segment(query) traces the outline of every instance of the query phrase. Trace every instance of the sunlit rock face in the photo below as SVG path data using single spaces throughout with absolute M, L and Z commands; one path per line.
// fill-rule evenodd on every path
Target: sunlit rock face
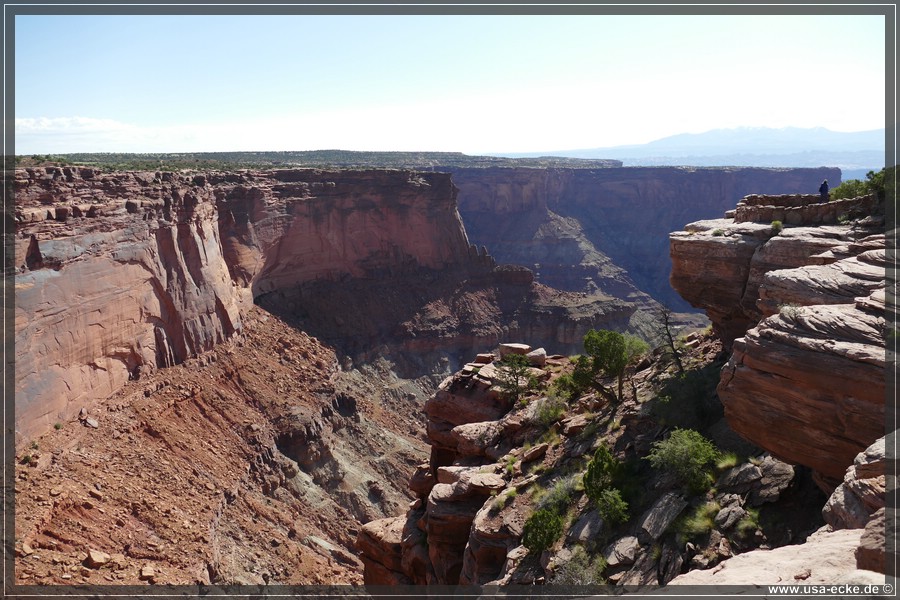
M 80 409 L 106 397 L 140 373 L 183 362 L 241 331 L 242 311 L 263 293 L 316 281 L 372 277 L 405 270 L 491 269 L 490 257 L 481 256 L 469 246 L 456 209 L 455 192 L 448 175 L 390 171 L 323 171 L 313 170 L 193 174 L 125 172 L 105 173 L 92 169 L 50 167 L 16 171 L 16 422 L 20 439 L 74 416 Z
M 746 214 L 738 221 L 732 211 L 726 218 L 695 222 L 670 235 L 673 287 L 694 306 L 705 309 L 716 331 L 733 353 L 722 374 L 718 389 L 731 428 L 786 461 L 814 468 L 821 486 L 829 492 L 839 483 L 856 455 L 885 433 L 885 245 L 883 208 L 867 196 L 827 207 L 814 206 L 802 214 L 820 224 L 800 222 L 793 226 L 773 227 L 771 222 L 752 222 Z M 763 215 L 767 220 L 778 203 L 792 198 L 755 196 L 745 210 L 770 210 Z
M 334 346 L 358 364 L 391 354 L 410 377 L 455 369 L 474 348 L 495 345 L 505 336 L 522 336 L 575 352 L 589 328 L 626 329 L 637 304 L 605 294 L 557 290 L 538 283 L 527 267 L 500 265 L 484 250 L 470 245 L 456 206 L 457 191 L 449 174 L 393 170 L 324 170 L 312 169 L 194 173 L 104 172 L 90 168 L 50 167 L 15 171 L 16 400 L 17 444 L 109 397 L 126 382 L 154 370 L 184 362 L 240 332 L 246 309 L 255 302 Z

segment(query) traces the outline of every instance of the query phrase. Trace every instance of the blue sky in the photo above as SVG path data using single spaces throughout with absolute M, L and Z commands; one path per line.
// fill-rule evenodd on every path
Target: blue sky
M 643 143 L 671 135 L 735 127 L 824 127 L 842 132 L 884 128 L 884 17 L 842 15 L 732 16 L 359 16 L 15 16 L 15 56 L 16 153 L 129 152 L 346 149 L 355 150 L 458 151 L 468 153 L 547 151 Z

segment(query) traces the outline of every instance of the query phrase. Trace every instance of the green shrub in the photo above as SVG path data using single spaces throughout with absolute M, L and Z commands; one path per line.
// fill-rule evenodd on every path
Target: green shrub
M 865 182 L 857 179 L 851 179 L 841 183 L 830 191 L 829 196 L 830 200 L 855 198 L 858 197 L 863 196 L 869 193 L 867 188 Z
M 694 511 L 683 516 L 676 520 L 674 527 L 676 532 L 689 539 L 695 538 L 707 534 L 715 528 L 715 517 L 721 508 L 716 502 L 712 501 L 699 505 Z
M 602 394 L 609 400 L 613 402 L 621 401 L 625 369 L 629 361 L 628 344 L 624 335 L 617 332 L 606 330 L 591 330 L 584 336 L 583 343 L 587 356 L 580 356 L 576 362 L 573 377 L 575 384 L 583 389 L 592 387 Z M 599 380 L 604 377 L 617 379 L 617 391 L 607 389 Z
M 568 401 L 574 400 L 581 396 L 585 391 L 585 387 L 576 382 L 572 374 L 565 373 L 556 378 L 551 386 L 551 394 L 564 398 Z M 577 363 L 577 359 L 573 362 Z
M 621 465 L 605 445 L 601 445 L 595 452 L 583 477 L 583 484 L 585 492 L 589 499 L 596 503 L 604 490 L 615 485 L 621 472 Z
M 742 537 L 747 537 L 755 531 L 760 528 L 759 517 L 759 509 L 747 508 L 747 514 L 737 523 L 736 527 L 738 534 Z
M 719 458 L 720 454 L 713 444 L 696 431 L 688 429 L 675 429 L 667 439 L 655 442 L 650 453 L 646 458 L 655 468 L 674 473 L 680 482 L 687 487 L 691 493 L 700 493 L 708 489 L 712 482 L 712 475 L 709 470 L 709 466 L 715 463 Z
M 615 488 L 608 488 L 601 491 L 598 496 L 594 501 L 598 511 L 603 520 L 610 525 L 625 523 L 628 519 L 628 505 L 623 499 L 619 490 Z
M 724 231 L 721 229 L 716 228 L 712 232 L 712 236 L 714 236 L 719 237 L 724 236 Z
M 557 585 L 584 586 L 591 585 L 604 585 L 608 583 L 602 575 L 607 565 L 606 561 L 603 556 L 590 557 L 583 547 L 579 545 L 574 548 L 570 560 L 557 568 L 551 582 Z
M 870 170 L 866 175 L 866 181 L 862 181 L 857 179 L 853 179 L 843 182 L 831 190 L 829 195 L 831 200 L 840 199 L 848 199 L 873 194 L 883 201 L 886 197 L 886 189 L 892 187 L 894 178 L 896 173 L 896 166 L 876 172 Z
M 578 476 L 574 475 L 562 478 L 555 483 L 553 487 L 540 497 L 536 504 L 538 509 L 545 509 L 552 510 L 560 514 L 564 513 L 568 508 L 577 490 Z
M 734 467 L 741 462 L 739 456 L 733 452 L 726 452 L 721 454 L 715 465 L 716 471 L 724 471 Z
M 499 370 L 498 385 L 503 395 L 515 404 L 518 404 L 525 399 L 525 395 L 529 388 L 531 382 L 528 376 L 529 362 L 527 358 L 523 355 L 517 354 L 510 354 L 503 359 Z
M 628 363 L 631 363 L 640 357 L 648 353 L 651 350 L 649 344 L 639 337 L 629 334 L 622 334 L 625 342 L 625 354 Z
M 524 524 L 522 543 L 531 553 L 539 553 L 550 547 L 563 533 L 563 517 L 552 509 L 540 509 L 531 515 Z
M 779 220 L 773 220 L 771 223 L 771 231 L 775 234 L 776 234 L 780 233 L 783 229 L 783 223 Z
M 537 423 L 548 429 L 552 424 L 556 422 L 564 415 L 567 408 L 566 402 L 561 399 L 553 397 L 549 397 L 540 401 L 535 411 Z
M 59 430 L 62 429 L 63 425 L 61 422 L 58 422 L 54 424 L 54 428 L 55 430 Z
M 517 491 L 515 487 L 510 488 L 496 498 L 493 503 L 492 507 L 497 510 L 504 508 L 507 504 L 517 496 Z

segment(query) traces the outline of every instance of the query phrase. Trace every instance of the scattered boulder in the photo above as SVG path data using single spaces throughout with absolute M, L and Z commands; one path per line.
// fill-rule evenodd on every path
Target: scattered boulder
M 751 490 L 749 501 L 752 506 L 756 506 L 766 503 L 776 501 L 783 490 L 789 486 L 794 477 L 795 472 L 793 466 L 778 460 L 770 456 L 766 456 L 759 467 L 761 475 L 758 485 Z
M 111 561 L 111 556 L 108 554 L 99 550 L 89 549 L 84 561 L 84 565 L 88 567 L 97 569 L 107 564 Z
M 532 367 L 543 368 L 546 364 L 547 358 L 547 354 L 545 348 L 538 348 L 538 349 L 531 351 L 526 354 L 526 358 L 528 359 L 529 363 Z
M 748 503 L 752 506 L 758 506 L 764 503 L 776 501 L 782 492 L 789 486 L 795 475 L 793 466 L 786 464 L 768 455 L 759 464 L 745 463 L 732 468 L 722 474 L 717 482 L 716 487 L 721 491 L 748 497 Z
M 500 359 L 502 360 L 511 354 L 526 355 L 533 349 L 529 345 L 520 343 L 502 343 L 499 347 L 499 351 Z
M 480 353 L 476 355 L 476 356 L 473 362 L 476 364 L 489 364 L 493 362 L 495 358 L 494 354 L 490 353 Z
M 599 537 L 604 527 L 604 521 L 600 516 L 598 511 L 595 509 L 587 512 L 582 515 L 571 528 L 567 537 L 568 541 L 573 542 L 586 543 Z
M 546 453 L 549 447 L 548 443 L 541 443 L 526 450 L 523 454 L 521 459 L 522 463 L 530 462 L 542 458 Z
M 668 492 L 657 500 L 650 509 L 646 511 L 640 520 L 638 539 L 644 544 L 648 544 L 658 539 L 673 522 L 688 504 L 686 500 L 678 494 L 673 492 Z
M 748 514 L 741 506 L 733 505 L 721 509 L 717 514 L 714 519 L 716 526 L 723 530 L 729 529 L 738 523 L 743 518 Z
M 618 539 L 608 546 L 604 551 L 603 555 L 607 563 L 608 567 L 614 568 L 626 565 L 630 565 L 634 563 L 637 554 L 641 547 L 637 537 L 629 535 Z
M 885 446 L 885 438 L 882 437 L 856 456 L 853 465 L 847 468 L 843 481 L 832 493 L 822 511 L 823 517 L 827 523 L 836 529 L 865 527 L 874 513 L 885 506 L 886 465 Z

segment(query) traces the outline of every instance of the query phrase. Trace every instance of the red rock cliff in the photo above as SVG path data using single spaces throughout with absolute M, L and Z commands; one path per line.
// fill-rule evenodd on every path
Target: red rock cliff
M 263 293 L 316 280 L 336 280 L 404 268 L 482 268 L 486 259 L 471 251 L 455 207 L 455 190 L 448 175 L 392 171 L 290 171 L 194 174 L 152 173 L 102 173 L 91 168 L 48 168 L 16 171 L 16 428 L 19 441 L 77 414 L 80 409 L 110 395 L 124 383 L 146 371 L 175 364 L 211 348 L 241 329 L 242 309 Z
M 867 198 L 828 203 L 816 208 L 817 197 L 812 197 L 795 227 L 773 228 L 771 209 L 760 217 L 764 222 L 729 217 L 688 224 L 683 231 L 671 233 L 672 285 L 692 305 L 706 309 L 716 331 L 734 353 L 722 373 L 718 391 L 732 429 L 784 460 L 814 468 L 824 489 L 837 485 L 856 455 L 885 433 L 885 244 L 883 212 Z M 790 198 L 772 197 L 766 206 L 780 208 L 782 217 Z

